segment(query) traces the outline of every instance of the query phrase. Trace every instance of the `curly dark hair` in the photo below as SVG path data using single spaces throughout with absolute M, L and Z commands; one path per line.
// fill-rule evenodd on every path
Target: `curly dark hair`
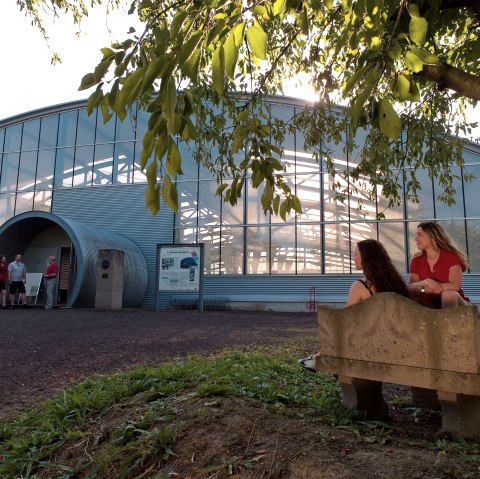
M 394 292 L 406 297 L 410 296 L 405 282 L 396 268 L 393 264 L 391 259 L 384 247 L 379 241 L 372 239 L 367 239 L 357 243 L 358 249 L 360 253 L 362 262 L 362 268 L 368 282 L 375 288 L 376 292 Z

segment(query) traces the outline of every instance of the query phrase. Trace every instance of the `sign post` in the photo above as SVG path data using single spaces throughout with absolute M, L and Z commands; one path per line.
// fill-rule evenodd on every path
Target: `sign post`
M 203 279 L 204 263 L 204 244 L 157 244 L 156 293 L 155 304 L 158 311 L 158 291 L 187 291 L 198 292 L 198 310 L 203 313 L 203 295 L 204 283 Z

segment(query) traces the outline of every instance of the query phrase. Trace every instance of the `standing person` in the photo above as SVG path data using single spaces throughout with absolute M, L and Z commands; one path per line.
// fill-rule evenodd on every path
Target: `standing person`
M 0 291 L 2 304 L 2 308 L 6 310 L 6 286 L 8 279 L 8 267 L 6 262 L 7 260 L 6 258 L 3 254 L 0 258 Z
M 387 292 L 393 292 L 409 298 L 409 292 L 403 278 L 395 267 L 390 257 L 384 247 L 379 241 L 372 239 L 367 239 L 357 243 L 355 250 L 354 261 L 356 270 L 362 270 L 365 276 L 364 278 L 356 281 L 351 285 L 348 296 L 346 306 L 348 307 L 366 300 L 376 293 Z M 311 371 L 316 372 L 315 365 L 315 355 L 310 356 L 299 360 L 299 364 L 303 367 Z
M 462 289 L 462 273 L 468 268 L 468 261 L 466 255 L 458 249 L 451 238 L 440 224 L 432 222 L 422 222 L 417 227 L 415 238 L 419 253 L 411 259 L 408 287 L 413 300 L 426 306 L 439 309 L 453 308 L 470 304 L 469 300 L 465 295 Z
M 45 286 L 46 292 L 46 302 L 44 310 L 51 310 L 53 307 L 54 293 L 58 275 L 59 271 L 58 265 L 54 256 L 49 256 L 47 260 L 48 262 L 48 266 L 46 271 L 44 275 Z
M 10 284 L 10 298 L 11 304 L 10 308 L 13 309 L 15 301 L 15 296 L 17 292 L 21 295 L 23 308 L 27 307 L 26 296 L 25 281 L 26 283 L 26 268 L 22 261 L 22 254 L 18 253 L 15 256 L 15 260 L 9 264 L 8 269 L 8 277 Z

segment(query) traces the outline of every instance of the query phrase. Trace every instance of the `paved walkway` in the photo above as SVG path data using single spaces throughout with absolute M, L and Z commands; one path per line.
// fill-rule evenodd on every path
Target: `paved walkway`
M 20 309 L 0 311 L 0 419 L 22 410 L 94 373 L 107 373 L 141 364 L 155 364 L 177 355 L 211 352 L 255 344 L 275 344 L 289 337 L 316 335 L 316 319 L 315 314 L 231 311 L 162 311 L 124 310 L 117 312 L 75 309 L 58 309 L 48 312 L 36 308 Z

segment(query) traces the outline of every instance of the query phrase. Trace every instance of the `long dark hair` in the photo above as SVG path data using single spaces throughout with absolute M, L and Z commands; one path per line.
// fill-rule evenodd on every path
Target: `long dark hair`
M 409 295 L 407 287 L 401 275 L 393 264 L 391 259 L 384 247 L 379 241 L 372 239 L 359 241 L 357 244 L 361 257 L 363 271 L 368 282 L 375 288 L 376 292 L 394 292 L 406 297 L 410 296 Z

